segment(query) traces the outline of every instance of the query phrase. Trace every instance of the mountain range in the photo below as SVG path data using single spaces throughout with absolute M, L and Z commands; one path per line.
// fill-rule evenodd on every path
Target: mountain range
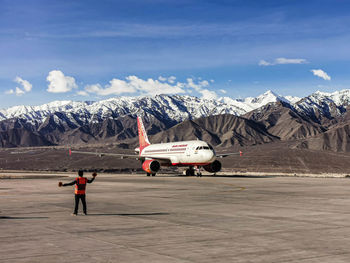
M 143 116 L 146 129 L 152 142 L 183 140 L 196 138 L 203 139 L 218 147 L 229 147 L 238 148 L 271 143 L 288 142 L 288 147 L 297 149 L 326 150 L 341 152 L 350 152 L 350 90 L 343 90 L 332 93 L 316 92 L 304 98 L 288 96 L 280 96 L 269 90 L 256 98 L 250 97 L 242 100 L 225 97 L 215 100 L 201 99 L 196 97 L 175 95 L 158 95 L 154 97 L 120 97 L 94 102 L 57 101 L 39 106 L 18 106 L 0 110 L 0 147 L 9 147 L 42 146 L 61 145 L 73 145 L 89 143 L 114 143 L 121 144 L 125 147 L 134 147 L 137 143 L 137 130 L 135 117 L 139 115 Z

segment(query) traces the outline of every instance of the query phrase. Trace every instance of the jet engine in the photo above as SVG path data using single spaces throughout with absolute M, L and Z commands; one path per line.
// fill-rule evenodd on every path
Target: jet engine
M 159 171 L 160 167 L 160 163 L 157 161 L 152 159 L 150 160 L 145 160 L 142 164 L 142 169 L 148 173 L 153 174 L 157 173 Z
M 220 161 L 216 160 L 215 161 L 207 165 L 203 166 L 204 169 L 208 172 L 212 173 L 216 173 L 220 171 L 222 166 Z

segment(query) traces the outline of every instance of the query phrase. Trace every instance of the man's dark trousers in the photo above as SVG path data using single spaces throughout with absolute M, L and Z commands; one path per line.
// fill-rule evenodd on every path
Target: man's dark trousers
M 87 213 L 86 202 L 86 195 L 84 194 L 75 194 L 75 205 L 74 214 L 77 214 L 78 213 L 79 201 L 81 199 L 83 206 L 83 211 L 85 215 Z

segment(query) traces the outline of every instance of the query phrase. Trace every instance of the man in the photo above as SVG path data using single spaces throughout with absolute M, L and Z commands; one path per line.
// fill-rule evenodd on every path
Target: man
M 73 181 L 69 183 L 64 184 L 60 181 L 58 185 L 60 187 L 64 186 L 75 185 L 75 206 L 74 211 L 72 215 L 77 216 L 79 204 L 79 200 L 81 199 L 83 206 L 83 211 L 85 215 L 87 215 L 86 198 L 86 184 L 88 183 L 92 183 L 97 175 L 95 171 L 92 175 L 94 177 L 90 179 L 83 177 L 83 171 L 79 169 L 78 173 L 79 177 L 78 177 Z

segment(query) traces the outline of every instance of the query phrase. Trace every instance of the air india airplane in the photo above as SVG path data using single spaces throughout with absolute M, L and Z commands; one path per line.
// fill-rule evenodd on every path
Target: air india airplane
M 96 155 L 100 156 L 112 156 L 122 158 L 135 158 L 142 161 L 142 168 L 147 174 L 147 176 L 155 176 L 160 169 L 161 166 L 170 166 L 189 167 L 186 171 L 186 176 L 194 176 L 196 172 L 196 176 L 202 176 L 200 169 L 202 167 L 208 172 L 215 174 L 221 170 L 221 162 L 215 159 L 226 157 L 230 155 L 240 154 L 242 157 L 242 152 L 234 153 L 216 154 L 212 146 L 205 142 L 200 140 L 184 141 L 165 143 L 152 144 L 149 142 L 148 137 L 141 118 L 137 117 L 139 141 L 139 147 L 135 149 L 135 155 L 122 154 L 73 151 L 69 150 L 69 154 L 75 153 Z

